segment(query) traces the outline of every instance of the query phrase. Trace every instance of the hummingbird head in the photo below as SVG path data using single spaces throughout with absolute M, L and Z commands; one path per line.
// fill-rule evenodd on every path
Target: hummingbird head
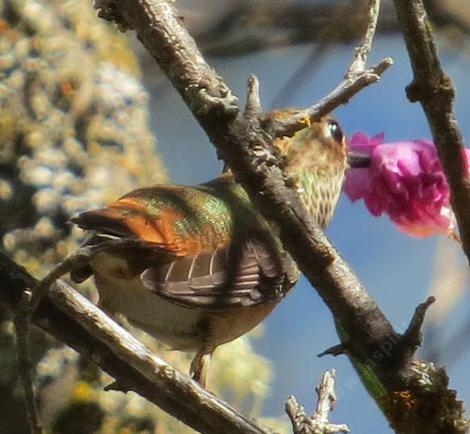
M 276 140 L 275 144 L 285 158 L 286 162 L 285 171 L 296 183 L 299 194 L 311 217 L 316 220 L 319 225 L 326 226 L 331 218 L 340 194 L 346 168 L 348 167 L 346 138 L 336 120 L 330 116 L 326 116 L 319 121 L 312 122 L 306 127 L 298 132 L 292 137 L 284 137 Z M 282 111 L 273 115 L 281 117 L 286 116 L 286 112 Z M 288 116 L 299 111 L 290 110 Z
M 327 170 L 338 165 L 342 167 L 347 164 L 347 154 L 346 139 L 341 128 L 336 120 L 330 116 L 325 116 L 319 121 L 312 122 L 291 137 L 283 137 L 276 140 L 275 144 L 284 156 L 286 158 L 287 172 L 295 176 L 295 171 L 302 171 L 308 169 L 316 171 L 321 170 Z M 284 117 L 290 116 L 299 112 L 301 110 L 291 109 L 278 111 L 274 113 L 274 117 L 282 119 Z

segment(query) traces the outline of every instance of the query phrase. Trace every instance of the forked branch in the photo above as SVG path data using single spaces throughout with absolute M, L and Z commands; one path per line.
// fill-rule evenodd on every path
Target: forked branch
M 297 131 L 305 127 L 307 122 L 317 120 L 331 112 L 340 105 L 346 103 L 357 93 L 365 87 L 380 80 L 382 74 L 393 64 L 393 60 L 389 57 L 384 59 L 376 65 L 369 68 L 366 67 L 368 58 L 376 31 L 380 8 L 380 0 L 370 0 L 368 11 L 366 32 L 361 44 L 356 49 L 352 62 L 349 67 L 342 82 L 332 91 L 326 96 L 310 107 L 295 115 L 283 121 L 271 119 L 268 114 L 265 124 L 265 127 L 273 137 L 292 136 Z
M 335 384 L 335 370 L 331 370 L 326 372 L 323 376 L 320 384 L 316 390 L 318 396 L 318 400 L 315 413 L 311 416 L 307 415 L 304 408 L 300 404 L 294 396 L 290 396 L 286 403 L 286 411 L 292 423 L 294 434 L 321 434 L 348 433 L 350 428 L 345 424 L 333 424 L 329 422 L 329 414 L 334 408 L 336 403 Z
M 455 89 L 451 80 L 442 68 L 438 55 L 430 23 L 422 0 L 394 0 L 399 20 L 405 39 L 414 75 L 413 82 L 408 86 L 407 91 L 408 98 L 413 102 L 419 101 L 427 117 L 443 168 L 447 178 L 451 194 L 451 202 L 457 221 L 464 251 L 470 263 L 470 176 L 464 152 L 464 142 L 455 117 L 454 110 Z

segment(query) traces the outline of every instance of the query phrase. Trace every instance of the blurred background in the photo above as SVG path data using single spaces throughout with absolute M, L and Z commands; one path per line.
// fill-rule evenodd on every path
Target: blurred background
M 213 148 L 175 91 L 131 34 L 124 37 L 95 18 L 89 1 L 63 1 L 1 0 L 0 35 L 0 230 L 4 250 L 39 275 L 75 246 L 81 235 L 64 224 L 68 217 L 81 210 L 107 202 L 136 186 L 169 180 L 176 183 L 200 183 L 217 176 L 222 168 Z M 366 1 L 274 0 L 176 0 L 177 7 L 210 62 L 243 102 L 250 73 L 259 76 L 265 109 L 309 106 L 334 88 L 343 78 L 365 26 Z M 470 307 L 468 266 L 457 242 L 440 237 L 417 239 L 400 233 L 388 219 L 371 217 L 362 203 L 352 204 L 343 196 L 327 234 L 353 268 L 399 332 L 405 330 L 415 307 L 433 292 L 437 297 L 425 324 L 425 339 L 420 355 L 444 365 L 461 400 L 470 401 L 469 361 Z M 283 402 L 292 393 L 311 411 L 316 401 L 314 389 L 325 369 L 336 368 L 338 405 L 331 418 L 335 422 L 346 422 L 353 433 L 392 433 L 387 422 L 365 391 L 346 357 L 318 359 L 317 354 L 338 342 L 330 312 L 303 278 L 292 293 L 250 337 L 228 345 L 217 354 L 212 387 L 230 402 L 284 432 L 289 432 Z M 135 411 L 141 404 L 125 404 L 119 394 L 99 392 L 100 374 L 66 350 L 37 336 L 37 357 L 43 414 L 55 433 L 103 432 L 187 432 L 169 419 L 148 409 Z M 367 88 L 334 113 L 348 136 L 359 129 L 371 135 L 384 131 L 386 141 L 432 138 L 420 106 L 407 101 L 404 88 L 413 78 L 391 0 L 384 0 L 379 28 L 369 61 L 370 65 L 389 55 L 396 62 L 379 83 Z M 435 31 L 442 63 L 457 88 L 456 113 L 464 137 L 470 137 L 470 81 L 470 9 L 466 0 L 426 0 Z M 0 339 L 1 390 L 15 397 L 16 414 L 21 415 L 12 352 L 11 326 L 5 313 Z M 78 415 L 95 414 L 96 427 L 85 428 L 62 422 L 76 419 Z M 109 416 L 124 410 L 143 419 L 125 425 Z M 161 349 L 161 356 L 187 370 L 187 358 Z M 70 399 L 69 407 L 50 402 L 58 391 Z M 24 433 L 22 426 L 0 426 L 0 433 Z M 14 411 L 0 404 L 0 414 Z

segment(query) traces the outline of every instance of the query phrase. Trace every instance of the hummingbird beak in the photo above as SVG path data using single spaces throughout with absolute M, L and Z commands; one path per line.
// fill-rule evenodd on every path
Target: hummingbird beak
M 370 157 L 369 155 L 358 152 L 353 151 L 349 151 L 348 154 L 348 165 L 352 168 L 365 168 L 369 167 L 370 161 Z

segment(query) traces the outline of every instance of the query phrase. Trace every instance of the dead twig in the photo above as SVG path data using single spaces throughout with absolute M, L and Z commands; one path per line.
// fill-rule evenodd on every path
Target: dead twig
M 277 119 L 273 119 L 268 115 L 265 121 L 265 128 L 273 137 L 292 136 L 296 132 L 306 126 L 308 122 L 317 120 L 332 111 L 340 105 L 348 102 L 352 96 L 353 96 L 365 87 L 380 80 L 382 74 L 393 64 L 393 60 L 389 57 L 384 59 L 376 65 L 366 69 L 367 58 L 370 51 L 376 30 L 380 7 L 380 0 L 370 0 L 368 11 L 367 24 L 366 32 L 362 42 L 356 50 L 351 64 L 348 69 L 342 82 L 332 91 L 326 96 L 312 106 L 289 118 L 281 121 Z
M 294 396 L 290 396 L 286 403 L 286 411 L 291 421 L 294 434 L 332 434 L 340 432 L 344 433 L 348 433 L 350 428 L 345 424 L 333 424 L 329 422 L 329 414 L 334 408 L 336 403 L 335 386 L 335 370 L 329 370 L 323 376 L 320 384 L 316 390 L 318 399 L 315 413 L 311 416 L 307 415 L 304 408 L 299 403 Z
M 16 334 L 16 344 L 18 364 L 18 372 L 23 391 L 27 416 L 31 434 L 41 434 L 43 433 L 35 396 L 33 382 L 32 371 L 32 363 L 31 359 L 29 333 L 30 323 L 28 318 L 28 314 L 31 296 L 31 291 L 24 291 L 21 298 L 18 308 L 14 313 L 14 322 Z

